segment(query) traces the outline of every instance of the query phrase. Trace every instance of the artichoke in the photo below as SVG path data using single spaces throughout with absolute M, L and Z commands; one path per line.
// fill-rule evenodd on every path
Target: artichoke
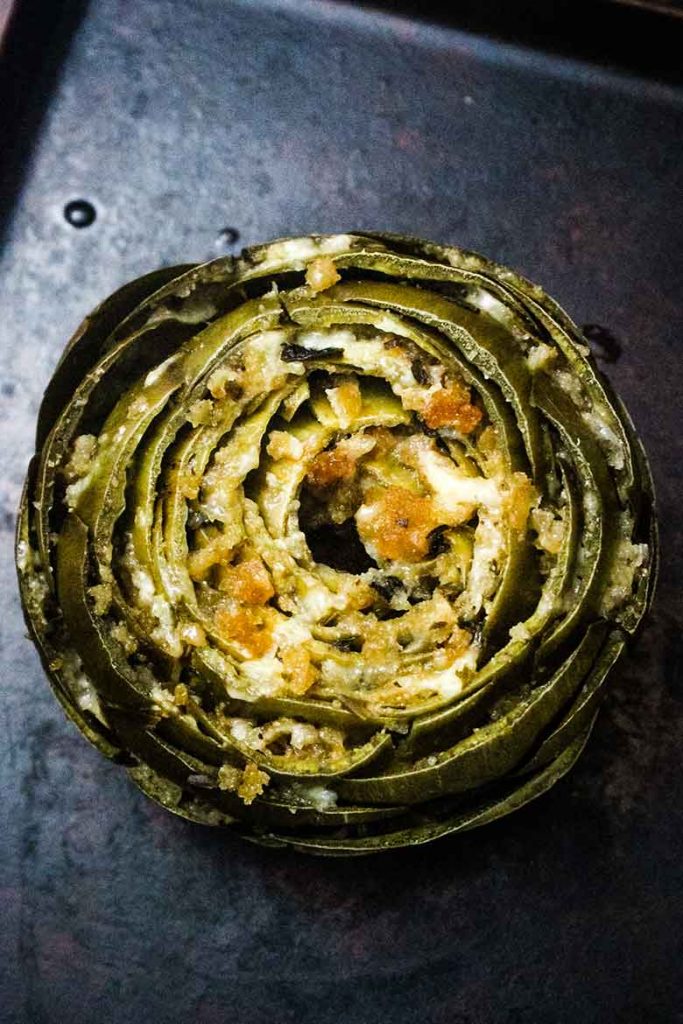
M 429 841 L 495 820 L 543 793 L 574 764 L 587 739 L 610 671 L 643 617 L 651 598 L 657 556 L 652 486 L 645 456 L 625 410 L 597 370 L 578 328 L 538 286 L 474 253 L 400 236 L 357 234 L 286 239 L 248 249 L 239 257 L 159 270 L 118 290 L 89 316 L 68 346 L 45 393 L 19 521 L 17 559 L 24 613 L 56 696 L 75 724 L 102 753 L 121 764 L 144 793 L 175 813 L 200 823 L 225 826 L 253 841 L 324 854 L 362 854 Z

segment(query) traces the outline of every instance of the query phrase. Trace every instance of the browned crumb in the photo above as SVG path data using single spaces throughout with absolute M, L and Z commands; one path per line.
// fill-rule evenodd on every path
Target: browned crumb
M 270 780 L 268 774 L 260 769 L 254 762 L 248 761 L 243 771 L 242 776 L 237 788 L 237 794 L 242 801 L 247 805 L 251 804 L 255 798 L 261 795 Z
M 323 488 L 328 487 L 342 480 L 350 479 L 354 475 L 357 459 L 353 454 L 341 446 L 337 446 L 329 450 L 321 452 L 314 459 L 307 475 L 307 481 L 312 487 Z
M 310 655 L 304 646 L 298 647 L 287 647 L 280 650 L 279 656 L 288 678 L 288 684 L 290 691 L 298 695 L 306 693 L 316 680 L 316 670 L 311 661 Z
M 451 634 L 449 639 L 442 650 L 443 665 L 439 667 L 447 667 L 451 664 L 458 658 L 465 654 L 471 643 L 472 639 L 471 633 L 467 630 L 456 626 Z
M 242 770 L 232 765 L 224 764 L 219 768 L 217 778 L 219 789 L 229 792 L 236 792 L 238 796 L 246 805 L 250 805 L 256 797 L 260 796 L 270 781 L 269 775 L 260 769 L 254 762 L 248 761 Z
M 320 256 L 313 260 L 308 266 L 306 273 L 306 282 L 310 289 L 315 293 L 321 292 L 329 288 L 335 284 L 340 280 L 340 276 L 332 259 L 328 256 Z
M 420 496 L 402 487 L 391 487 L 377 492 L 358 517 L 358 529 L 362 539 L 375 549 L 380 558 L 410 562 L 419 561 L 426 556 L 429 546 L 429 534 L 439 523 L 434 503 L 430 497 Z
M 537 508 L 531 514 L 531 523 L 538 535 L 538 545 L 552 555 L 557 555 L 561 548 L 564 535 L 564 522 L 561 518 L 557 518 L 550 510 Z
M 531 507 L 538 496 L 536 491 L 530 479 L 523 472 L 516 472 L 512 474 L 510 489 L 506 497 L 505 504 L 512 529 L 519 533 L 523 533 L 526 528 L 528 518 Z
M 295 461 L 301 458 L 304 450 L 303 444 L 294 436 L 284 431 L 279 431 L 275 430 L 270 433 L 267 448 L 268 454 L 274 459 L 283 459 Z
M 236 643 L 242 647 L 253 657 L 262 657 L 271 646 L 272 639 L 269 624 L 261 609 L 253 608 L 231 608 L 227 606 L 222 606 L 217 609 L 214 620 L 216 628 L 223 637 Z
M 240 603 L 255 606 L 266 604 L 269 599 L 273 597 L 275 592 L 268 572 L 260 559 L 254 558 L 245 561 L 235 566 L 222 566 L 218 585 L 220 590 L 227 593 Z
M 337 386 L 326 390 L 327 397 L 340 422 L 341 428 L 346 429 L 360 413 L 362 408 L 362 398 L 358 381 L 354 378 L 345 379 Z
M 354 478 L 359 461 L 377 446 L 377 439 L 368 433 L 360 433 L 351 437 L 342 439 L 332 448 L 319 453 L 313 460 L 306 478 L 308 484 L 313 488 L 324 489 L 345 482 L 349 482 Z
M 482 418 L 482 411 L 476 406 L 471 403 L 471 395 L 469 389 L 458 382 L 452 382 L 444 388 L 438 390 L 430 395 L 422 411 L 422 417 L 429 428 L 434 429 L 445 426 L 451 426 L 463 434 L 469 434 L 477 427 Z

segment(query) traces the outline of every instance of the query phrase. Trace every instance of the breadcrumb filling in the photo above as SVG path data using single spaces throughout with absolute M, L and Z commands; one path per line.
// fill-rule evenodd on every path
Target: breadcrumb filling
M 114 577 L 89 587 L 88 597 L 95 614 L 106 617 L 116 600 L 115 582 L 135 610 L 135 624 L 113 618 L 109 634 L 144 677 L 147 638 L 177 664 L 175 698 L 156 688 L 161 717 L 184 716 L 190 701 L 204 708 L 205 727 L 231 739 L 246 759 L 243 767 L 222 766 L 217 784 L 249 805 L 270 783 L 265 763 L 295 766 L 304 773 L 353 763 L 372 747 L 367 732 L 351 736 L 329 724 L 275 714 L 267 724 L 231 713 L 231 702 L 307 701 L 377 719 L 417 715 L 465 692 L 481 666 L 482 632 L 518 547 L 527 544 L 538 552 L 540 570 L 548 580 L 570 537 L 563 497 L 542 503 L 529 471 L 511 462 L 484 396 L 452 366 L 446 367 L 405 333 L 400 319 L 386 313 L 379 325 L 260 330 L 233 348 L 189 404 L 184 431 L 163 468 L 168 490 L 147 496 L 113 553 Z M 590 411 L 580 387 L 556 366 L 557 352 L 540 342 L 526 356 L 530 374 L 553 373 L 570 394 L 615 466 L 619 464 L 619 439 L 600 411 Z M 66 506 L 75 509 L 90 485 L 107 438 L 84 434 L 75 439 L 64 468 Z M 615 554 L 613 580 L 602 601 L 607 615 L 627 599 L 647 558 L 647 547 L 623 542 Z M 342 278 L 330 254 L 303 254 L 307 290 L 321 300 Z M 211 698 L 193 692 L 195 665 L 211 670 Z M 526 642 L 532 633 L 523 619 L 509 627 L 511 642 Z M 540 603 L 547 620 L 561 603 L 547 591 Z M 147 390 L 157 386 L 165 370 L 145 380 Z M 318 803 L 333 807 L 321 787 Z M 91 691 L 79 684 L 82 703 Z

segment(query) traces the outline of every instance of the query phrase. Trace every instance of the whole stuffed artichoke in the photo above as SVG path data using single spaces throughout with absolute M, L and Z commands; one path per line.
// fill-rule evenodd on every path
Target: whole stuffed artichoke
M 19 526 L 17 556 L 25 614 L 57 697 L 79 728 L 105 755 L 125 765 L 139 788 L 175 813 L 205 824 L 224 825 L 255 841 L 328 854 L 359 854 L 428 841 L 492 821 L 544 792 L 573 765 L 587 739 L 608 674 L 647 610 L 657 554 L 650 477 L 629 417 L 601 378 L 577 328 L 539 287 L 473 253 L 398 236 L 358 234 L 280 240 L 202 266 L 162 269 L 119 290 L 86 320 L 62 357 L 44 397 Z

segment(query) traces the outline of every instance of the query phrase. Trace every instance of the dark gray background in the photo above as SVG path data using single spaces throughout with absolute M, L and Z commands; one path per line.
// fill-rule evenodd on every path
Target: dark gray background
M 0 264 L 1 521 L 0 964 L 0 1021 L 126 1024 L 131 1021 L 260 1024 L 363 1022 L 420 1024 L 681 1021 L 683 801 L 679 767 L 683 732 L 681 669 L 680 227 L 682 95 L 670 87 L 409 20 L 319 1 L 92 0 L 64 58 L 11 219 L 6 217 Z M 230 249 L 220 231 L 238 229 L 242 245 L 286 234 L 359 228 L 408 232 L 481 250 L 538 280 L 581 322 L 606 323 L 624 342 L 624 355 L 608 372 L 624 397 L 652 456 L 661 510 L 663 569 L 655 613 L 637 650 L 621 665 L 590 745 L 570 778 L 513 818 L 434 847 L 343 863 L 263 850 L 178 820 L 149 803 L 66 723 L 48 689 L 22 627 L 12 565 L 11 532 L 40 396 L 66 338 L 94 304 L 123 281 L 163 263 L 206 259 Z M 64 221 L 63 206 L 76 197 L 92 201 L 98 219 L 79 231 Z

